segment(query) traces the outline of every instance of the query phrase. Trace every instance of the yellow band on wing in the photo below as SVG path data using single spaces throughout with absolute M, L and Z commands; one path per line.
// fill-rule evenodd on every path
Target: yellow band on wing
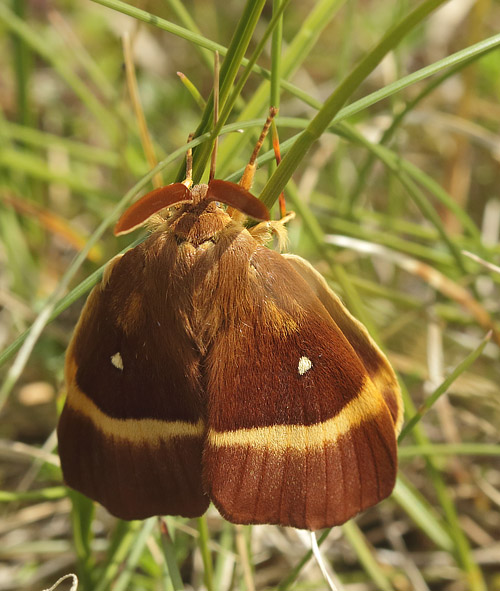
M 208 433 L 209 443 L 215 447 L 245 446 L 260 450 L 267 450 L 279 453 L 290 449 L 303 452 L 321 448 L 327 444 L 333 444 L 352 429 L 379 416 L 389 418 L 389 412 L 381 396 L 375 388 L 372 382 L 368 379 L 356 398 L 351 401 L 334 417 L 323 422 L 310 425 L 276 425 L 261 427 L 240 429 L 233 431 L 220 432 L 210 429 Z
M 196 424 L 184 421 L 173 421 L 153 419 L 119 419 L 108 416 L 95 405 L 73 382 L 70 386 L 66 405 L 73 410 L 91 420 L 93 425 L 106 436 L 123 439 L 130 442 L 156 444 L 162 442 L 168 442 L 174 438 L 191 437 L 203 437 L 205 432 L 205 425 L 201 418 Z
M 404 418 L 404 408 L 401 391 L 396 377 L 389 364 L 381 364 L 376 373 L 370 377 L 375 387 L 383 396 L 391 412 L 395 414 L 394 420 L 395 426 L 394 426 L 396 435 L 400 434 Z

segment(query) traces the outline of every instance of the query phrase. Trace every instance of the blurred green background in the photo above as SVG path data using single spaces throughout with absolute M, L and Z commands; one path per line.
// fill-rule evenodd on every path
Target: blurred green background
M 252 191 L 272 204 L 284 183 L 288 209 L 298 214 L 289 225 L 289 250 L 312 261 L 384 348 L 400 377 L 408 420 L 421 410 L 401 439 L 400 477 L 393 496 L 327 536 L 320 548 L 345 590 L 500 590 L 500 354 L 500 169 L 500 3 L 491 1 L 309 0 L 287 2 L 279 18 L 280 0 L 244 2 L 155 0 L 126 4 L 119 1 L 3 0 L 0 9 L 0 397 L 0 591 L 46 589 L 67 572 L 77 572 L 83 590 L 244 589 L 326 589 L 328 585 L 313 560 L 308 562 L 309 541 L 292 529 L 265 526 L 241 529 L 224 522 L 213 509 L 199 521 L 167 518 L 169 537 L 161 536 L 155 520 L 124 524 L 62 486 L 54 430 L 63 399 L 63 355 L 87 293 L 98 280 L 104 264 L 131 241 L 129 237 L 114 239 L 111 229 L 126 202 L 152 187 L 149 172 L 156 161 L 168 160 L 161 172 L 164 184 L 182 176 L 183 147 L 190 132 L 211 130 L 211 118 L 176 73 L 182 72 L 206 101 L 213 85 L 213 49 L 221 52 L 221 87 L 231 131 L 221 137 L 216 176 L 229 179 L 245 165 L 271 103 L 280 107 L 277 126 L 285 159 L 277 174 L 269 141 Z M 131 93 L 139 96 L 152 147 L 148 159 Z M 129 40 L 137 84 L 127 83 L 123 38 Z M 208 141 L 195 153 L 195 172 L 200 177 L 211 149 Z M 242 55 L 257 60 L 247 79 Z M 231 98 L 231 92 L 244 76 L 245 84 Z

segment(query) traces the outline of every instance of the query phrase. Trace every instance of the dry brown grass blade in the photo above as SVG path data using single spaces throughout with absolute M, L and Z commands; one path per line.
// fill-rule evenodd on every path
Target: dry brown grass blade
M 138 124 L 141 143 L 150 168 L 154 168 L 158 163 L 144 113 L 139 93 L 132 52 L 132 48 L 129 33 L 125 32 L 122 38 L 123 50 L 128 89 L 133 108 Z M 163 185 L 163 179 L 161 173 L 157 173 L 153 178 L 153 186 L 157 188 Z
M 365 241 L 345 236 L 329 235 L 325 239 L 328 243 L 352 249 L 356 251 L 378 256 L 391 261 L 408 272 L 421 278 L 432 287 L 447 297 L 455 301 L 468 311 L 483 328 L 492 331 L 493 339 L 500 348 L 500 331 L 488 312 L 472 295 L 468 290 L 429 265 L 404 254 L 392 250 L 383 246 Z

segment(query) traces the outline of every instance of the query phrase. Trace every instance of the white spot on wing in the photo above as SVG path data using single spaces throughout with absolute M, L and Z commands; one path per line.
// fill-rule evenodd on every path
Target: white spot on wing
M 303 375 L 312 368 L 313 365 L 311 360 L 307 357 L 303 356 L 299 359 L 298 366 L 298 371 L 299 375 Z
M 122 371 L 124 370 L 123 360 L 119 351 L 112 356 L 111 357 L 111 362 L 113 366 Z

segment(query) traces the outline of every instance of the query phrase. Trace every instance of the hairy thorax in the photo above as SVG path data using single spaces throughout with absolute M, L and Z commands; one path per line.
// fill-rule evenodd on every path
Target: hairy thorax
M 182 318 L 184 328 L 202 355 L 219 330 L 238 322 L 243 313 L 242 306 L 248 302 L 244 294 L 252 293 L 255 271 L 251 264 L 252 257 L 263 242 L 254 238 L 241 222 L 234 219 L 214 202 L 208 202 L 202 198 L 206 193 L 206 185 L 199 185 L 193 189 L 199 198 L 188 204 L 184 204 L 161 223 L 157 223 L 150 240 L 156 243 L 155 251 L 154 264 L 158 270 L 155 274 L 171 304 Z

